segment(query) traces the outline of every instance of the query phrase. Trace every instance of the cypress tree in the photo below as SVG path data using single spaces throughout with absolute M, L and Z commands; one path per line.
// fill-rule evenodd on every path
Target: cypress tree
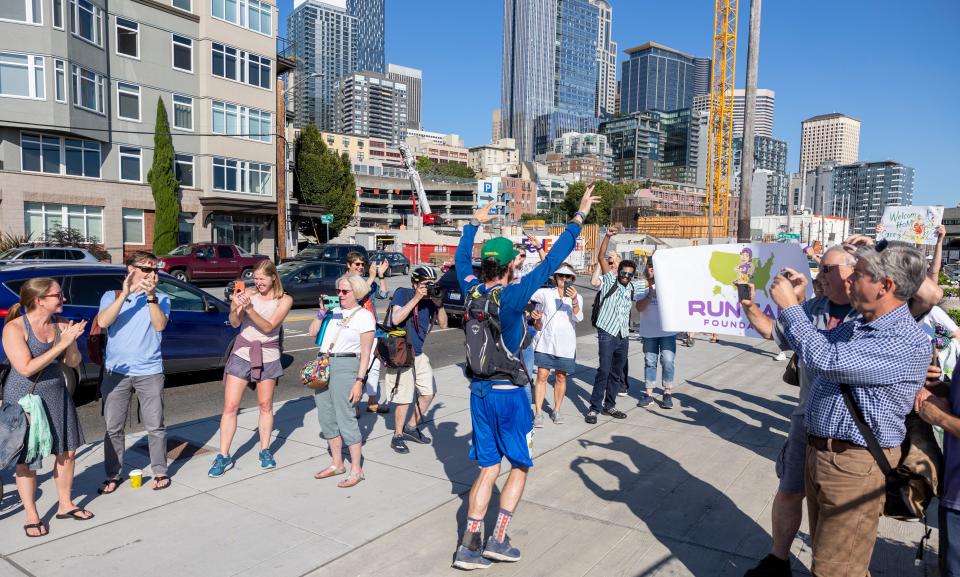
M 334 221 L 330 226 L 331 237 L 336 236 L 351 221 L 356 201 L 356 187 L 349 158 L 346 154 L 341 156 L 328 148 L 316 126 L 311 123 L 302 130 L 295 144 L 295 164 L 294 193 L 299 202 L 324 206 L 334 217 Z
M 172 143 L 167 114 L 162 98 L 158 98 L 154 138 L 154 156 L 152 166 L 148 173 L 148 180 L 151 186 L 155 207 L 155 220 L 153 244 L 154 253 L 160 255 L 167 254 L 177 246 L 180 213 L 179 184 L 174 171 L 175 153 Z

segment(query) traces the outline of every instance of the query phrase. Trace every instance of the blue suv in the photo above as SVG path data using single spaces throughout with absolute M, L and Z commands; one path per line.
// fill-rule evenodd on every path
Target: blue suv
M 160 273 L 157 290 L 169 296 L 171 303 L 170 321 L 163 333 L 162 352 L 165 373 L 169 374 L 220 368 L 224 365 L 239 330 L 230 326 L 228 319 L 229 309 L 227 304 L 190 284 L 180 281 L 165 273 Z M 78 385 L 87 384 L 96 385 L 100 367 L 87 358 L 86 341 L 92 322 L 98 311 L 101 297 L 105 292 L 121 288 L 126 268 L 118 265 L 52 262 L 38 262 L 0 265 L 0 330 L 9 308 L 19 300 L 19 289 L 26 280 L 36 277 L 53 277 L 61 285 L 65 298 L 62 316 L 70 321 L 88 320 L 87 332 L 77 341 L 83 360 L 77 371 L 64 367 L 68 388 L 73 392 Z M 0 349 L 0 362 L 6 362 L 6 355 Z

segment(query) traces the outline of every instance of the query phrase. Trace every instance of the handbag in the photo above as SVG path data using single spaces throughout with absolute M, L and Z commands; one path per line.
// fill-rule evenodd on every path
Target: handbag
M 316 359 L 312 359 L 305 364 L 300 374 L 302 383 L 309 388 L 319 392 L 327 389 L 330 378 L 330 358 L 337 339 L 340 333 L 338 331 L 337 335 L 330 344 L 327 351 L 319 353 Z M 326 316 L 322 322 L 320 332 L 318 332 L 318 342 L 322 342 L 326 329 L 333 314 Z M 341 321 L 341 326 L 346 327 L 358 311 L 365 310 L 362 306 Z
M 385 312 L 383 323 L 377 327 L 378 337 L 373 355 L 386 367 L 392 369 L 411 368 L 414 364 L 414 351 L 406 330 L 396 327 L 392 321 L 393 296 L 391 298 Z M 416 325 L 416 330 L 419 330 L 418 320 L 419 308 L 417 304 L 412 314 Z
M 885 476 L 886 499 L 882 515 L 902 520 L 923 520 L 926 524 L 926 510 L 932 499 L 937 494 L 942 477 L 943 457 L 934 435 L 932 427 L 921 419 L 916 412 L 911 412 L 906 418 L 907 433 L 901 446 L 901 458 L 896 467 L 891 467 L 878 441 L 867 424 L 859 407 L 853 397 L 850 385 L 840 384 L 845 403 L 867 445 L 870 452 Z
M 798 364 L 798 358 L 795 352 L 791 357 L 786 367 L 782 376 L 782 380 L 787 384 L 793 386 L 800 387 L 800 380 Z
M 28 415 L 19 402 L 4 402 L 0 395 L 0 471 L 11 468 L 16 465 L 18 459 L 23 451 L 29 425 Z M 0 391 L 5 383 L 8 376 L 12 369 L 10 364 L 5 363 L 0 366 Z M 43 371 L 41 370 L 34 379 L 32 387 L 24 399 L 32 396 Z M 45 415 L 40 414 L 46 424 L 47 437 L 49 437 L 49 425 L 45 420 Z M 35 441 L 35 452 L 39 446 Z M 27 462 L 34 460 L 28 458 Z

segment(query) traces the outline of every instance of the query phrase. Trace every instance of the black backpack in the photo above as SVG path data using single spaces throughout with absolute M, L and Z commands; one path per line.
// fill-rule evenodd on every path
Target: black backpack
M 519 351 L 515 353 L 509 350 L 503 341 L 499 316 L 500 310 L 500 299 L 504 287 L 497 287 L 488 292 L 481 294 L 478 284 L 466 297 L 463 325 L 465 334 L 466 364 L 465 369 L 468 377 L 489 380 L 502 380 L 509 381 L 518 386 L 526 385 L 530 380 L 522 359 L 521 351 L 529 345 L 532 339 L 523 322 L 524 332 Z
M 614 283 L 606 293 L 600 298 L 596 298 L 593 303 L 591 314 L 591 323 L 594 328 L 597 328 L 597 321 L 604 302 L 617 290 L 617 285 L 619 281 L 615 279 Z M 633 283 L 630 284 L 631 290 L 631 301 L 633 300 L 635 289 Z

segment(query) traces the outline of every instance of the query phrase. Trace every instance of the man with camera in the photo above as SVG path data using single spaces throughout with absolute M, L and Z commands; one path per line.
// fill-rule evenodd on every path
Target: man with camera
M 422 444 L 429 444 L 431 439 L 419 430 L 419 420 L 427 410 L 435 394 L 435 385 L 429 357 L 423 352 L 423 345 L 435 318 L 441 328 L 447 328 L 448 320 L 446 312 L 442 305 L 442 290 L 437 281 L 436 271 L 432 267 L 420 266 L 411 272 L 412 288 L 402 287 L 396 289 L 391 306 L 390 324 L 397 327 L 403 326 L 414 351 L 414 363 L 412 367 L 394 369 L 386 368 L 385 387 L 393 387 L 389 397 L 395 404 L 394 433 L 390 446 L 397 452 L 403 454 L 409 453 L 405 439 Z M 414 399 L 414 388 L 418 395 L 417 404 L 407 426 L 407 412 Z

